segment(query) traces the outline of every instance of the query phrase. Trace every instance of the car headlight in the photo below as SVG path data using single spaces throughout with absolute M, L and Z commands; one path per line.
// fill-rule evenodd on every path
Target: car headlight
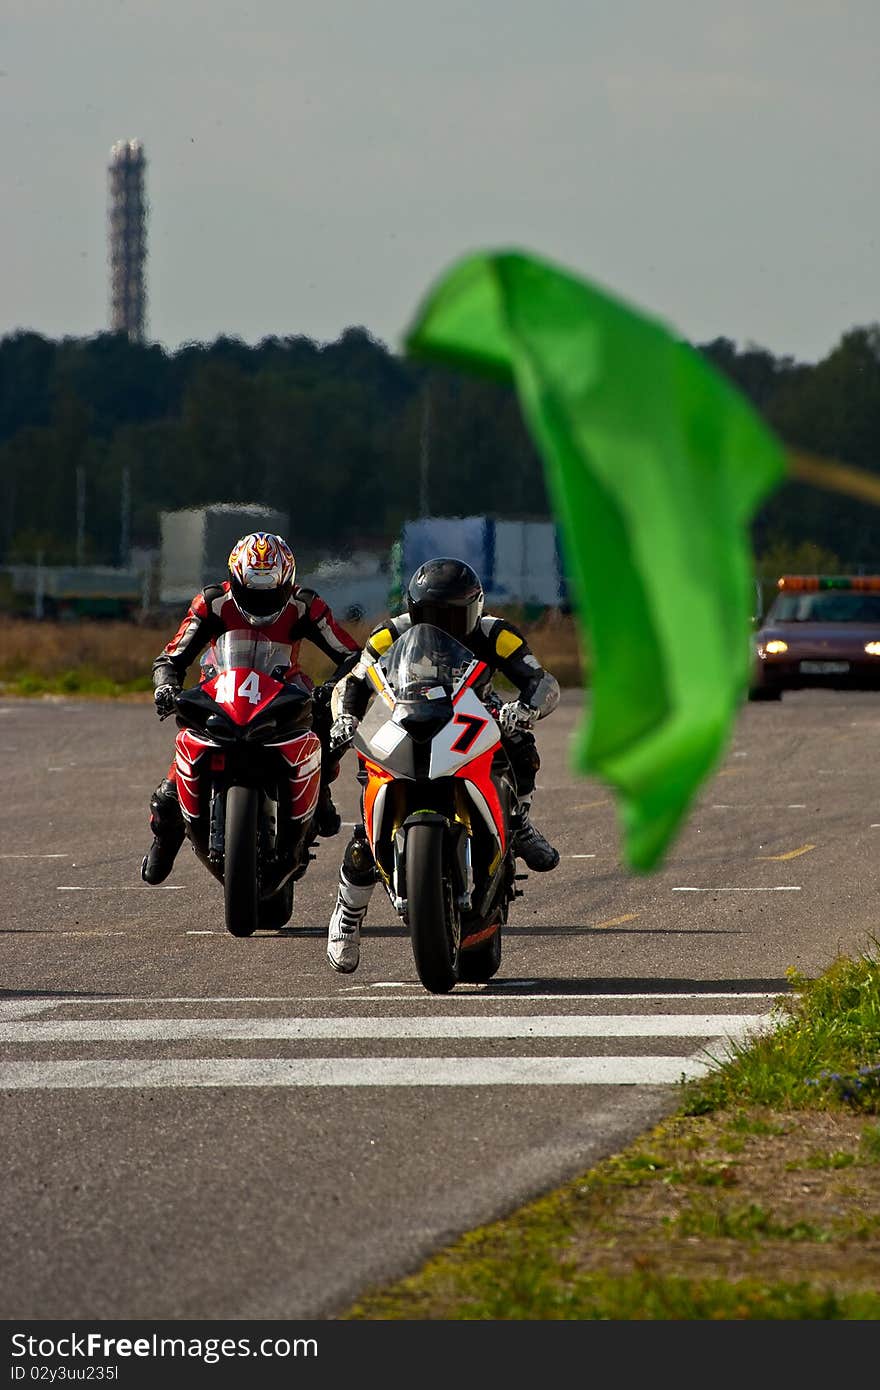
M 864 649 L 867 654 L 873 656 L 880 656 L 880 641 L 871 641 L 866 643 Z
M 788 648 L 788 644 L 782 639 L 771 639 L 764 644 L 763 651 L 769 655 L 775 655 L 787 652 Z

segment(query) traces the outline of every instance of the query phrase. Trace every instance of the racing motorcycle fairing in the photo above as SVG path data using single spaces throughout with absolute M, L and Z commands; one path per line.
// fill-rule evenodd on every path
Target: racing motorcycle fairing
M 462 949 L 487 942 L 506 919 L 508 902 L 513 896 L 513 858 L 509 842 L 509 826 L 516 799 L 514 778 L 492 709 L 479 698 L 479 683 L 488 681 L 488 667 L 449 635 L 426 624 L 413 625 L 369 672 L 378 697 L 359 724 L 354 740 L 363 792 L 364 826 L 381 879 L 398 912 L 407 921 L 406 843 L 413 826 L 434 826 L 443 838 L 446 887 L 451 899 L 449 929 Z
M 228 632 L 218 637 L 202 658 L 199 685 L 179 693 L 176 710 L 175 768 L 179 802 L 193 849 L 215 878 L 224 882 L 226 791 L 233 786 L 253 788 L 259 795 L 261 808 L 257 820 L 257 866 L 260 899 L 273 896 L 291 878 L 300 878 L 308 862 L 313 820 L 320 792 L 321 744 L 313 730 L 311 692 L 304 682 L 289 678 L 290 646 L 274 643 L 259 633 Z

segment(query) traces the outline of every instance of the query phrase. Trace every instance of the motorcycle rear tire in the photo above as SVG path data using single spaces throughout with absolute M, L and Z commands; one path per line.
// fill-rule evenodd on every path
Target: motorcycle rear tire
M 292 877 L 279 889 L 268 897 L 262 900 L 259 907 L 259 919 L 260 927 L 268 930 L 279 929 L 287 925 L 292 914 L 294 898 L 294 883 Z
M 406 844 L 407 915 L 412 948 L 418 976 L 424 987 L 431 993 L 444 994 L 451 991 L 458 979 L 458 945 L 455 935 L 451 897 L 444 873 L 444 848 L 445 832 L 443 826 L 435 823 L 411 825 L 408 830 Z
M 460 952 L 458 973 L 460 981 L 464 983 L 485 983 L 495 975 L 501 965 L 501 930 L 500 925 L 488 942 Z
M 259 794 L 256 789 L 235 785 L 229 787 L 226 794 L 224 870 L 224 900 L 226 929 L 234 936 L 247 938 L 259 927 L 259 910 L 257 864 L 257 835 L 259 804 Z

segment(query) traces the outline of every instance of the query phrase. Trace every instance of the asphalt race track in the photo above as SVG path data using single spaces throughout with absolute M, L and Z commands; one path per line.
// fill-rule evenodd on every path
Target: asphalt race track
M 297 893 L 291 928 L 238 941 L 223 932 L 221 891 L 185 845 L 167 885 L 151 890 L 140 882 L 149 793 L 167 766 L 174 734 L 145 703 L 49 699 L 0 701 L 0 742 L 5 792 L 0 813 L 0 1080 L 5 1159 L 0 1209 L 6 1249 L 0 1272 L 0 1319 L 333 1319 L 366 1287 L 403 1275 L 463 1231 L 507 1212 L 615 1151 L 674 1107 L 679 1077 L 700 1073 L 735 1039 L 762 1025 L 790 970 L 817 974 L 840 952 L 857 955 L 876 939 L 880 832 L 880 695 L 802 692 L 743 708 L 732 743 L 662 871 L 641 878 L 622 869 L 615 808 L 605 787 L 570 774 L 567 745 L 581 708 L 573 692 L 537 731 L 543 760 L 533 814 L 563 856 L 554 874 L 529 876 L 507 929 L 501 970 L 491 985 L 433 998 L 417 982 L 407 938 L 380 889 L 374 896 L 357 974 L 338 977 L 325 962 L 325 931 L 345 835 L 324 842 Z M 348 757 L 336 793 L 345 821 L 355 817 L 356 786 Z

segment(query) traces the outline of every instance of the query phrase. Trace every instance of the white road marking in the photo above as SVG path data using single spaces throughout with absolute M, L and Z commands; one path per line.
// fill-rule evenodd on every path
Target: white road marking
M 780 885 L 782 886 L 758 887 L 696 887 L 686 886 L 672 887 L 671 891 L 676 892 L 705 893 L 728 892 L 760 892 L 783 891 L 802 891 L 801 885 Z
M 0 1019 L 10 1020 L 22 1018 L 52 1010 L 65 1001 L 61 999 L 21 1000 L 0 1000 Z
M 674 1056 L 536 1057 L 483 1058 L 448 1057 L 428 1058 L 246 1058 L 112 1061 L 103 1059 L 54 1062 L 28 1062 L 4 1064 L 0 1086 L 7 1090 L 216 1087 L 342 1087 L 526 1085 L 669 1085 L 703 1076 L 716 1068 L 716 1061 L 698 1054 L 691 1057 Z
M 5 853 L 0 855 L 0 859 L 6 859 L 53 858 L 70 858 L 69 855 L 61 853 Z
M 202 935 L 212 935 L 216 933 L 211 929 L 200 929 L 187 930 L 185 934 L 189 936 Z
M 59 936 L 66 937 L 117 937 L 127 935 L 127 933 L 122 931 L 113 931 L 95 930 L 91 929 L 85 930 L 66 929 L 53 933 Z
M 154 893 L 158 891 L 182 891 L 184 885 L 126 885 L 104 886 L 74 885 L 57 885 L 57 891 L 108 892 L 137 891 L 136 892 Z
M 95 772 L 101 772 L 116 773 L 127 772 L 130 770 L 128 766 L 122 767 L 116 767 L 98 766 L 90 764 L 89 769 L 90 773 Z M 60 766 L 50 766 L 45 769 L 50 773 L 57 773 L 80 769 L 82 764 L 71 763 L 71 764 Z
M 412 1039 L 534 1038 L 681 1037 L 742 1038 L 761 1025 L 765 1016 L 750 1014 L 563 1015 L 380 1017 L 374 1018 L 328 1017 L 111 1019 L 20 1022 L 0 1022 L 0 1042 L 18 1044 L 100 1042 L 154 1042 L 204 1040 L 235 1041 L 365 1039 L 379 1040 Z
M 570 856 L 573 859 L 587 859 L 596 857 L 596 853 L 577 853 Z

